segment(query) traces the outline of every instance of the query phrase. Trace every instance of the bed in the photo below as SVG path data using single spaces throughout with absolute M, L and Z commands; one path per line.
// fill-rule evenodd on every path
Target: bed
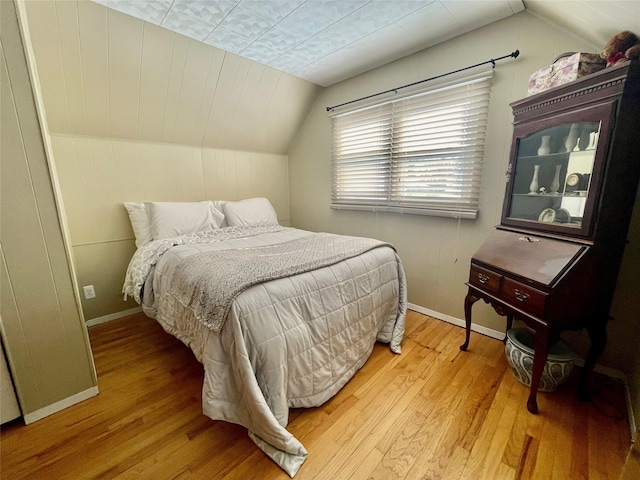
M 319 406 L 337 393 L 367 361 L 376 341 L 387 343 L 393 352 L 400 353 L 406 313 L 406 285 L 401 261 L 391 245 L 374 239 L 311 232 L 278 225 L 275 212 L 267 199 L 257 198 L 234 202 L 153 202 L 142 204 L 126 203 L 138 247 L 127 269 L 123 292 L 140 303 L 145 313 L 159 322 L 165 330 L 185 343 L 204 366 L 202 400 L 204 414 L 215 420 L 223 420 L 245 426 L 255 444 L 293 478 L 307 456 L 307 450 L 286 428 L 290 408 Z

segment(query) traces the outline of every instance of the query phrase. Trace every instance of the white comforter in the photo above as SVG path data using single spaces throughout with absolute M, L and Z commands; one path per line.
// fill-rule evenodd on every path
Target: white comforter
M 229 236 L 223 228 L 211 235 L 188 235 L 158 242 L 136 253 L 128 271 L 124 291 L 140 301 L 138 291 L 144 278 L 143 309 L 169 332 L 187 344 L 204 367 L 203 412 L 212 419 L 224 420 L 246 426 L 253 441 L 293 478 L 308 454 L 301 443 L 286 430 L 289 408 L 318 406 L 336 394 L 368 359 L 376 340 L 389 344 L 393 352 L 400 353 L 406 310 L 406 288 L 402 265 L 395 251 L 388 246 L 382 245 L 358 256 L 312 271 L 251 286 L 236 297 L 220 333 L 216 334 L 202 323 L 179 314 L 164 301 L 159 301 L 170 289 L 167 283 L 177 265 L 188 256 L 208 251 L 267 246 L 305 236 L 311 232 L 283 227 L 241 229 Z

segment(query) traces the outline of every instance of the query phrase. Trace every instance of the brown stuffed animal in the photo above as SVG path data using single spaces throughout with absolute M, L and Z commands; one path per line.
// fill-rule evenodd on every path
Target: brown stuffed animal
M 640 58 L 640 41 L 636 35 L 629 31 L 624 31 L 617 34 L 609 40 L 600 55 L 602 58 L 607 60 L 607 67 L 631 60 Z

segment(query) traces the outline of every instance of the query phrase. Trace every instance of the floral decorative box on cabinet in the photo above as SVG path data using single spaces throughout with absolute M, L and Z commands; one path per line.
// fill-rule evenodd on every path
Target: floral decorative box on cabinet
M 529 79 L 528 95 L 536 94 L 554 87 L 562 85 L 605 68 L 606 64 L 606 60 L 602 59 L 599 54 L 578 52 L 567 56 L 561 56 L 553 63 L 540 69 L 532 74 Z

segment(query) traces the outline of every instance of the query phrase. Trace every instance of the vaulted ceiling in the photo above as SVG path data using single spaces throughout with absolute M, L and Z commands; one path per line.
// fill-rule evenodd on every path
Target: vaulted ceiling
M 596 45 L 604 45 L 610 36 L 621 30 L 640 31 L 640 0 L 592 0 L 574 1 L 552 0 L 358 0 L 92 0 L 111 8 L 229 52 L 291 74 L 322 86 L 327 86 L 416 52 L 527 9 L 533 13 L 564 27 Z
M 211 45 L 291 74 L 322 86 L 327 86 L 513 14 L 525 9 L 521 0 L 466 1 L 454 0 L 145 0 L 92 0 L 114 9 Z

